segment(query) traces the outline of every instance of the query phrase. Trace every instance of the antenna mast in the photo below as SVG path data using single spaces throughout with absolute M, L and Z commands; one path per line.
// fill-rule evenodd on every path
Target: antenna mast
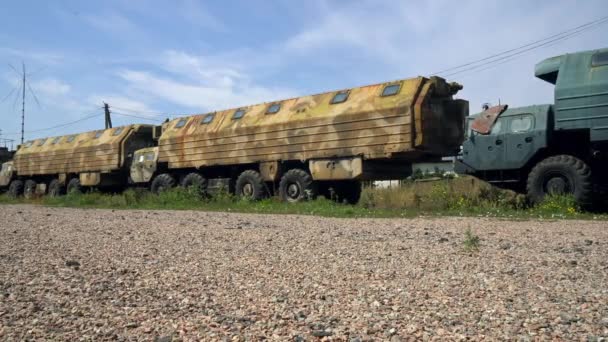
M 25 108 L 26 78 L 25 65 L 22 61 L 22 107 L 21 128 L 21 144 L 25 143 L 24 142 L 24 130 L 25 112 Z

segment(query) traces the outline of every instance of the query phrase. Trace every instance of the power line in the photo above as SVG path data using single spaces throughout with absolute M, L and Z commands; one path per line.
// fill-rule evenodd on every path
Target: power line
M 480 69 L 475 69 L 470 72 L 465 72 L 465 70 L 463 70 L 464 74 L 460 75 L 459 78 L 466 77 L 474 74 L 478 72 L 484 71 L 495 67 L 512 61 L 516 59 L 520 56 L 519 55 L 515 55 L 517 56 L 510 57 L 503 60 L 495 60 L 499 63 L 488 65 Z M 561 42 L 562 41 L 556 41 L 549 43 L 544 46 L 552 46 L 557 44 Z M 597 29 L 600 26 L 594 26 L 596 27 L 589 28 L 589 30 Z M 575 35 L 565 38 L 564 40 L 572 38 Z M 578 34 L 582 33 L 584 32 L 578 32 L 580 33 Z M 481 64 L 480 67 L 482 66 Z
M 451 76 L 465 71 L 472 70 L 476 68 L 512 57 L 553 43 L 568 39 L 583 32 L 597 27 L 608 22 L 608 16 L 606 16 L 565 31 L 544 38 L 521 46 L 500 52 L 496 54 L 446 69 L 433 73 L 432 75 L 441 74 L 450 71 L 454 71 L 447 74 L 443 74 L 444 77 Z
M 140 119 L 147 120 L 155 122 L 163 121 L 163 119 L 153 118 L 142 116 L 135 115 L 131 114 L 122 113 L 120 112 L 112 111 L 112 114 L 115 114 L 121 116 L 136 118 Z M 115 108 L 117 107 L 112 107 Z
M 566 40 L 582 33 L 593 28 L 596 28 L 597 26 L 592 27 L 587 27 L 583 29 L 573 32 L 565 36 L 544 42 L 544 43 L 507 55 L 467 68 L 450 73 L 442 75 L 447 77 L 462 73 L 471 70 L 479 69 L 480 67 L 503 61 L 513 57 L 513 59 L 525 53 L 539 48 L 545 46 L 552 45 L 559 42 Z M 603 22 L 598 24 L 599 25 L 608 22 L 608 19 Z
M 50 127 L 35 130 L 29 131 L 25 132 L 27 133 L 34 133 L 46 131 L 64 127 L 78 123 L 92 118 L 101 116 L 102 114 L 96 113 L 98 114 L 93 114 L 74 121 L 69 122 Z M 17 132 L 15 133 L 2 133 L 5 135 L 17 135 L 21 133 Z
M 129 112 L 132 112 L 138 114 L 151 114 L 157 116 L 164 116 L 168 115 L 167 113 L 151 111 L 144 111 L 132 109 L 121 107 L 112 106 L 112 108 L 113 108 Z

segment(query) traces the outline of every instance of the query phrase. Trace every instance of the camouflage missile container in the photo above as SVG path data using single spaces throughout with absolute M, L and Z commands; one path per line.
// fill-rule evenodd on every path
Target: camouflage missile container
M 468 101 L 452 99 L 462 86 L 437 77 L 418 77 L 390 82 L 208 113 L 178 118 L 163 124 L 157 147 L 136 152 L 130 175 L 134 182 L 144 183 L 149 182 L 153 191 L 157 192 L 175 185 L 195 186 L 202 192 L 221 187 L 229 189 L 240 196 L 252 199 L 262 198 L 276 191 L 284 201 L 297 201 L 321 194 L 356 203 L 360 193 L 360 181 L 403 178 L 412 174 L 412 162 L 431 161 L 457 152 L 463 139 L 464 118 L 468 113 Z
M 155 126 L 145 125 L 129 125 L 109 129 L 56 137 L 45 138 L 29 141 L 18 147 L 12 162 L 4 164 L 0 178 L 0 183 L 10 181 L 8 194 L 15 197 L 24 194 L 27 198 L 37 193 L 42 194 L 48 192 L 52 197 L 70 191 L 80 191 L 82 187 L 123 187 L 128 183 L 129 167 L 132 161 L 134 151 L 155 144 L 151 136 Z

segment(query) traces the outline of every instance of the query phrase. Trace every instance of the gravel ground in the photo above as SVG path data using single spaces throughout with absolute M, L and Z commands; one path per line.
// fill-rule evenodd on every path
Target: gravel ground
M 5 340 L 262 340 L 383 340 L 396 341 L 414 339 L 527 339 L 600 340 L 608 335 L 608 222 L 581 221 L 514 221 L 468 218 L 352 219 L 182 211 L 124 211 L 69 209 L 0 205 L 0 339 Z M 480 252 L 470 253 L 463 251 L 464 231 L 470 227 L 481 239 Z

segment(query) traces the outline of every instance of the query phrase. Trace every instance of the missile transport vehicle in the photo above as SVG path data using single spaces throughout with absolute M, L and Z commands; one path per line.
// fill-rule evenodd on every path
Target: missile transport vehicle
M 154 126 L 148 125 L 129 125 L 111 129 L 88 132 L 64 136 L 44 138 L 28 142 L 19 146 L 11 162 L 4 163 L 0 172 L 0 186 L 8 186 L 8 194 L 14 197 L 22 194 L 26 197 L 30 197 L 37 193 L 42 194 L 47 193 L 51 196 L 57 196 L 69 191 L 80 191 L 82 187 L 95 187 L 99 188 L 122 187 L 127 184 L 132 157 L 135 150 L 154 145 L 152 137 Z
M 457 164 L 456 172 L 470 174 L 500 186 L 526 192 L 531 201 L 539 202 L 548 194 L 572 194 L 578 203 L 584 206 L 590 206 L 595 195 L 605 195 L 608 183 L 606 176 L 608 169 L 608 48 L 562 55 L 547 59 L 537 64 L 535 68 L 535 77 L 555 85 L 554 104 L 509 108 L 505 106 L 493 107 L 484 112 L 468 118 L 462 158 Z
M 55 196 L 67 191 L 78 191 L 83 187 L 106 187 L 149 186 L 153 192 L 159 192 L 177 185 L 195 188 L 203 194 L 221 188 L 253 200 L 276 194 L 285 201 L 295 202 L 322 194 L 343 201 L 356 202 L 359 198 L 362 180 L 398 179 L 412 175 L 412 163 L 439 160 L 443 156 L 456 154 L 464 138 L 464 123 L 468 110 L 468 101 L 452 98 L 463 86 L 437 77 L 417 77 L 378 84 L 177 118 L 160 126 L 133 125 L 101 131 L 31 141 L 18 148 L 12 165 L 7 165 L 7 176 L 1 176 L 0 184 L 9 182 L 9 193 L 15 197 L 23 193 L 28 196 L 37 191 Z
M 153 193 L 178 184 L 189 187 L 197 186 L 201 192 L 222 187 L 248 199 L 260 199 L 276 192 L 284 201 L 297 201 L 322 194 L 350 202 L 357 202 L 361 191 L 360 180 L 370 180 L 404 178 L 412 173 L 412 162 L 424 160 L 437 160 L 443 155 L 456 153 L 462 141 L 464 121 L 468 108 L 468 101 L 453 99 L 453 95 L 463 87 L 436 77 L 429 78 L 419 77 L 398 81 L 243 107 L 174 119 L 164 125 L 156 147 L 136 152 L 130 179 L 135 183 L 150 183 Z

